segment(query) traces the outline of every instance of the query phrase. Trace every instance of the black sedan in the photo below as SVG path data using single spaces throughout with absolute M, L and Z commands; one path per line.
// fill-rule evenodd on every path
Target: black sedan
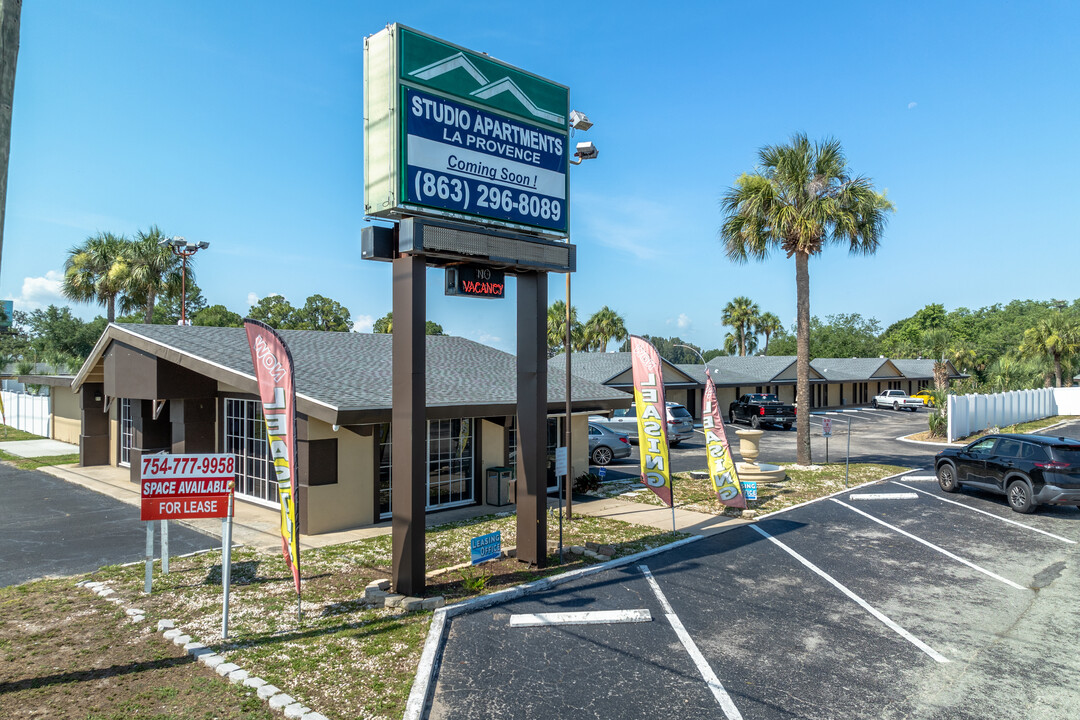
M 1015 512 L 1030 513 L 1040 504 L 1080 504 L 1080 441 L 1070 438 L 1020 434 L 995 434 L 985 436 L 962 448 L 947 448 L 935 456 L 935 470 L 940 487 L 946 492 L 956 492 L 964 485 L 1005 495 L 1010 506 Z

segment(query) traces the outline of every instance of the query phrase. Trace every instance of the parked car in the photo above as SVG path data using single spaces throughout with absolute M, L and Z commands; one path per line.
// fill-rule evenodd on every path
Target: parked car
M 667 436 L 670 447 L 676 446 L 681 442 L 693 436 L 694 430 L 693 417 L 685 407 L 675 402 L 666 402 Z M 633 403 L 629 409 L 623 409 L 615 410 L 611 418 L 599 416 L 590 416 L 589 421 L 627 434 L 630 442 L 636 444 L 638 437 L 638 420 L 635 407 Z
M 948 448 L 935 455 L 935 469 L 940 487 L 946 492 L 956 492 L 963 486 L 970 486 L 1005 495 L 1011 508 L 1018 513 L 1031 513 L 1040 504 L 1080 504 L 1080 441 L 1068 438 L 1020 434 L 994 434 L 985 436 L 962 448 Z
M 588 432 L 590 459 L 593 465 L 605 466 L 615 459 L 627 458 L 632 454 L 627 434 L 622 432 L 616 431 L 595 422 L 588 422 Z
M 871 407 L 876 408 L 891 408 L 894 410 L 904 409 L 915 412 L 920 408 L 925 407 L 921 399 L 910 397 L 902 390 L 886 390 L 871 400 Z
M 762 423 L 780 425 L 788 431 L 796 420 L 796 409 L 793 405 L 782 403 L 775 394 L 752 393 L 743 395 L 737 401 L 729 404 L 729 418 L 732 424 L 741 421 L 746 422 L 754 429 L 758 429 Z
M 935 402 L 933 396 L 933 391 L 928 388 L 924 388 L 913 394 L 911 397 L 922 400 L 926 407 L 935 407 Z

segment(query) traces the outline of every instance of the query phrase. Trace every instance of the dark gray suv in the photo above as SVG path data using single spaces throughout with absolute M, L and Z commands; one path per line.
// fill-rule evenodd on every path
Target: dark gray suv
M 674 402 L 667 402 L 667 437 L 671 448 L 694 435 L 694 423 L 693 418 L 689 411 L 682 405 Z M 611 418 L 596 416 L 590 416 L 589 421 L 627 434 L 631 442 L 636 444 L 638 432 L 638 421 L 634 403 L 627 409 L 616 410 Z

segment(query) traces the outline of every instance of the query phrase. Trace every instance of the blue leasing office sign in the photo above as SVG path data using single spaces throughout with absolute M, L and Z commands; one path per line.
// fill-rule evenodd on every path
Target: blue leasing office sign
M 483 222 L 547 236 L 566 237 L 568 229 L 569 89 L 480 53 L 476 53 L 395 23 L 365 41 L 365 211 L 370 215 L 390 218 L 420 214 Z
M 470 542 L 471 556 L 471 564 L 475 565 L 486 561 L 499 559 L 501 555 L 501 531 L 495 531 L 495 532 L 472 538 Z

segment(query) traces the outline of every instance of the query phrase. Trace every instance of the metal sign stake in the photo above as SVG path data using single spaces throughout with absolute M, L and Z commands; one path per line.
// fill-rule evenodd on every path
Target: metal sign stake
M 235 483 L 230 481 L 229 509 L 226 517 L 222 518 L 222 577 L 223 595 L 222 618 L 222 639 L 228 639 L 228 634 L 229 597 L 231 573 L 231 544 L 232 518 L 234 508 L 232 490 Z
M 850 444 L 851 422 L 850 417 L 847 420 L 847 447 L 845 465 L 845 490 L 848 486 L 849 478 L 850 452 Z
M 145 573 L 144 592 L 150 595 L 152 588 L 153 547 L 153 521 L 146 521 L 145 568 Z
M 162 565 L 162 571 L 164 575 L 169 575 L 169 533 L 168 520 L 161 520 L 161 543 Z

